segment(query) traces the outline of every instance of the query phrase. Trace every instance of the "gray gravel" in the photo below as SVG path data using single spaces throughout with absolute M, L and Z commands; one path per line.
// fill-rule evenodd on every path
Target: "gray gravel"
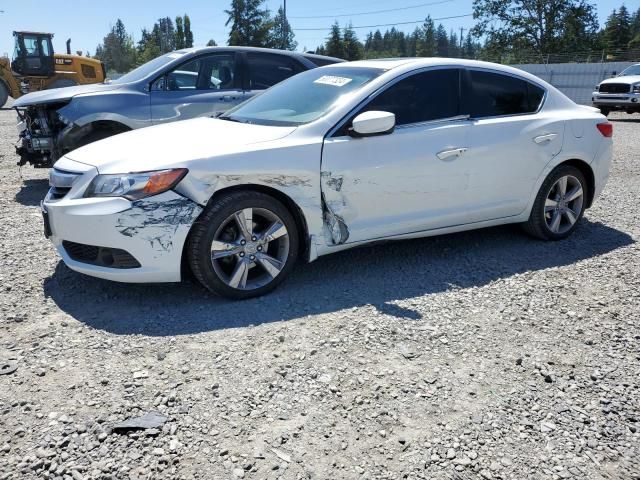
M 210 295 L 194 282 L 158 286 L 122 285 L 85 277 L 66 268 L 43 236 L 38 204 L 47 190 L 46 171 L 16 168 L 14 114 L 0 111 L 0 331 L 0 367 L 14 372 L 0 375 L 0 479 L 46 478 L 55 479 L 362 479 L 640 479 L 640 247 L 640 116 L 615 115 L 615 160 L 609 186 L 571 239 L 552 244 L 535 241 L 508 227 L 359 249 L 300 266 L 285 285 L 268 297 L 235 304 Z M 153 429 L 129 429 L 114 425 L 152 412 Z

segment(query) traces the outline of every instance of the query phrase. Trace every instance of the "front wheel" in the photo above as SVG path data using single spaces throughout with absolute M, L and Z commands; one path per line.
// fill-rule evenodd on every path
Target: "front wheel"
M 224 297 L 235 299 L 244 299 L 263 295 L 275 289 L 289 274 L 298 256 L 299 240 L 295 219 L 282 203 L 270 196 L 257 192 L 241 191 L 231 193 L 217 199 L 209 205 L 194 226 L 188 243 L 187 252 L 190 266 L 196 278 L 209 290 Z
M 584 176 L 580 170 L 568 165 L 561 165 L 552 171 L 541 186 L 533 206 L 529 219 L 523 226 L 528 233 L 538 238 L 546 240 L 558 240 L 566 238 L 574 231 L 586 208 L 586 200 L 587 184 Z

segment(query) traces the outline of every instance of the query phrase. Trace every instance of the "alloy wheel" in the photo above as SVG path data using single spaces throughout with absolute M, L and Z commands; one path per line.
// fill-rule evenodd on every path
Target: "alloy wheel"
M 229 287 L 240 290 L 255 290 L 268 284 L 279 275 L 285 265 L 289 254 L 290 244 L 289 233 L 283 221 L 272 211 L 262 208 L 245 208 L 234 213 L 221 223 L 214 235 L 211 245 L 211 261 L 216 275 Z
M 560 178 L 554 183 L 549 192 L 546 199 L 544 209 L 544 215 L 547 226 L 552 233 L 557 234 L 563 234 L 570 230 L 575 224 L 579 218 L 582 212 L 584 201 L 584 189 L 580 181 L 575 177 L 571 175 L 565 175 Z

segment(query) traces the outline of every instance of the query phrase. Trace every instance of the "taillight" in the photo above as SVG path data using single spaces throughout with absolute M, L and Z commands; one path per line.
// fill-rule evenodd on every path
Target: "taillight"
M 601 123 L 597 124 L 597 128 L 604 137 L 611 138 L 613 134 L 613 126 L 612 124 L 608 122 L 603 122 L 605 123 Z

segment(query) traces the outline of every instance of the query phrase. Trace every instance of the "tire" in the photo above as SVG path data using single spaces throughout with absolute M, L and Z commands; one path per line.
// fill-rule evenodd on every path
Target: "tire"
M 538 193 L 532 208 L 529 219 L 523 226 L 526 232 L 535 237 L 544 240 L 550 240 L 554 241 L 564 239 L 573 233 L 584 214 L 587 202 L 588 185 L 584 176 L 580 170 L 570 165 L 560 165 L 551 172 L 543 183 Z M 564 196 L 562 194 L 562 188 L 561 179 L 567 179 Z M 577 191 L 578 185 L 580 189 L 580 196 L 570 199 Z M 559 215 L 559 224 L 555 223 Z
M 611 110 L 607 108 L 600 108 L 600 113 L 606 117 L 610 114 Z
M 8 100 L 8 90 L 4 82 L 0 81 L 0 108 L 5 106 Z
M 225 195 L 208 205 L 192 229 L 187 244 L 188 263 L 194 275 L 203 286 L 212 292 L 227 298 L 239 300 L 261 296 L 273 290 L 287 277 L 297 260 L 299 249 L 299 234 L 293 216 L 281 202 L 266 194 L 250 191 L 237 191 Z M 247 231 L 247 225 L 251 225 L 251 231 Z M 247 221 L 250 214 L 253 221 Z M 244 235 L 241 225 L 245 225 Z M 273 234 L 267 236 L 270 230 Z

